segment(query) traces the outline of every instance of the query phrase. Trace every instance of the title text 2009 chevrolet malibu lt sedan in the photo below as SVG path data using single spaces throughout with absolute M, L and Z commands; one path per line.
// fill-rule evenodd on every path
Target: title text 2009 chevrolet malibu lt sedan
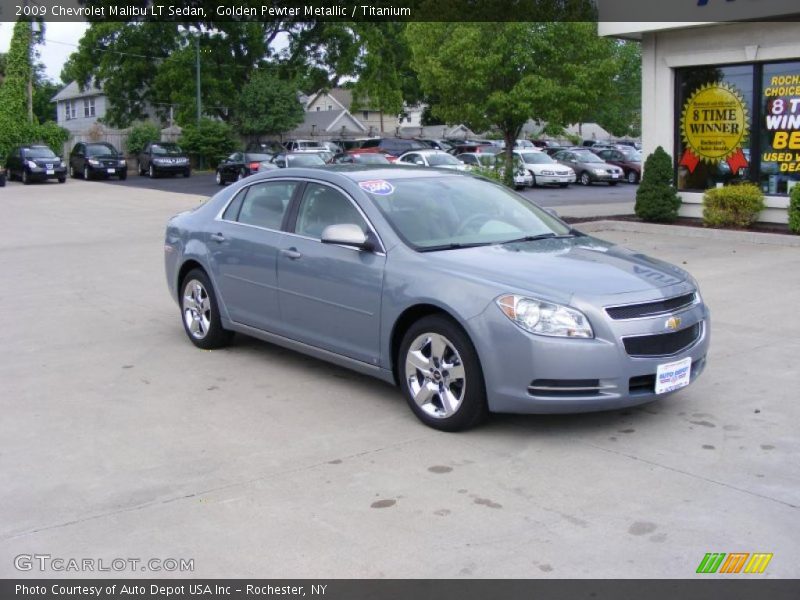
M 431 427 L 453 431 L 476 425 L 490 412 L 547 413 L 603 410 L 644 403 L 688 385 L 703 371 L 709 343 L 709 313 L 690 274 L 679 268 L 580 233 L 522 197 L 496 184 L 472 176 L 411 167 L 340 166 L 323 169 L 286 169 L 253 176 L 224 190 L 196 210 L 175 216 L 167 226 L 165 247 L 167 283 L 180 308 L 186 334 L 197 347 L 209 349 L 226 345 L 234 331 L 247 334 L 399 384 L 416 416 Z

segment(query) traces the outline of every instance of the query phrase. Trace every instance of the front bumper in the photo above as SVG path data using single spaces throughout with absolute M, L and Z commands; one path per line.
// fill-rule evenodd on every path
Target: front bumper
M 537 184 L 544 185 L 557 185 L 573 183 L 576 181 L 576 177 L 574 173 L 571 175 L 536 175 L 536 180 Z
M 92 165 L 87 163 L 87 166 L 91 174 L 95 176 L 103 175 L 108 176 L 118 176 L 123 173 L 127 173 L 127 166 Z
M 592 181 L 601 182 L 615 182 L 624 181 L 624 177 L 622 172 L 611 174 L 613 173 L 608 173 L 598 174 L 593 171 L 589 171 Z
M 28 168 L 28 172 L 31 179 L 35 180 L 58 179 L 66 178 L 67 168 L 58 166 L 48 170 L 46 167 Z
M 539 414 L 589 412 L 615 409 L 647 403 L 674 393 L 655 394 L 655 376 L 659 365 L 690 357 L 692 364 L 690 381 L 694 382 L 704 370 L 710 341 L 709 313 L 704 304 L 700 303 L 678 312 L 686 329 L 700 323 L 700 334 L 690 345 L 671 355 L 639 357 L 629 356 L 621 339 L 626 337 L 661 334 L 668 315 L 625 321 L 613 321 L 599 309 L 592 314 L 585 307 L 579 306 L 589 318 L 595 331 L 594 339 L 568 339 L 535 335 L 524 331 L 511 322 L 493 305 L 470 321 L 484 373 L 490 411 L 497 412 Z
M 524 175 L 514 175 L 514 184 L 518 186 L 529 186 L 533 185 L 533 178 L 529 173 Z
M 154 170 L 158 173 L 182 173 L 190 171 L 190 163 L 168 164 L 159 164 L 152 162 L 151 164 Z

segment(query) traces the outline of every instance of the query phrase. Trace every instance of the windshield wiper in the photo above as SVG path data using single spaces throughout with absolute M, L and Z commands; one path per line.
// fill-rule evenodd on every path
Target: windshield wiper
M 482 246 L 486 246 L 492 244 L 489 242 L 477 242 L 473 243 L 453 243 L 440 245 L 436 246 L 426 247 L 418 249 L 419 252 L 429 252 L 446 250 L 470 248 Z
M 541 240 L 546 239 L 559 239 L 575 237 L 575 235 L 571 233 L 560 235 L 551 232 L 537 235 L 531 235 L 518 238 L 501 242 L 498 242 L 498 244 L 507 244 L 523 242 L 528 242 Z

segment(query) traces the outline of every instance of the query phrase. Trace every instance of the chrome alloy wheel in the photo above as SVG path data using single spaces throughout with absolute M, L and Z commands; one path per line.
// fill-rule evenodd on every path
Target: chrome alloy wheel
M 439 333 L 424 333 L 414 339 L 407 352 L 405 364 L 405 377 L 414 401 L 424 412 L 435 418 L 449 418 L 458 411 L 463 401 L 466 390 L 465 370 L 460 356 L 453 343 Z
M 201 282 L 193 278 L 185 285 L 184 289 L 182 306 L 184 319 L 187 329 L 193 337 L 199 340 L 205 338 L 209 331 L 211 318 L 211 305 L 209 296 L 207 291 Z

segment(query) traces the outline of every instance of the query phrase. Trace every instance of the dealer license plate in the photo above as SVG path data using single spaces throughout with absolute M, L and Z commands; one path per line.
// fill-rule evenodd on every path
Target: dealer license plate
M 678 361 L 662 364 L 657 367 L 655 390 L 655 394 L 662 394 L 676 390 L 686 386 L 690 383 L 691 367 L 692 357 L 688 357 Z
M 108 168 L 107 171 L 109 174 L 113 174 L 115 173 L 115 169 L 111 168 Z
M 54 169 L 46 169 L 46 174 L 49 175 L 53 175 L 55 173 Z

